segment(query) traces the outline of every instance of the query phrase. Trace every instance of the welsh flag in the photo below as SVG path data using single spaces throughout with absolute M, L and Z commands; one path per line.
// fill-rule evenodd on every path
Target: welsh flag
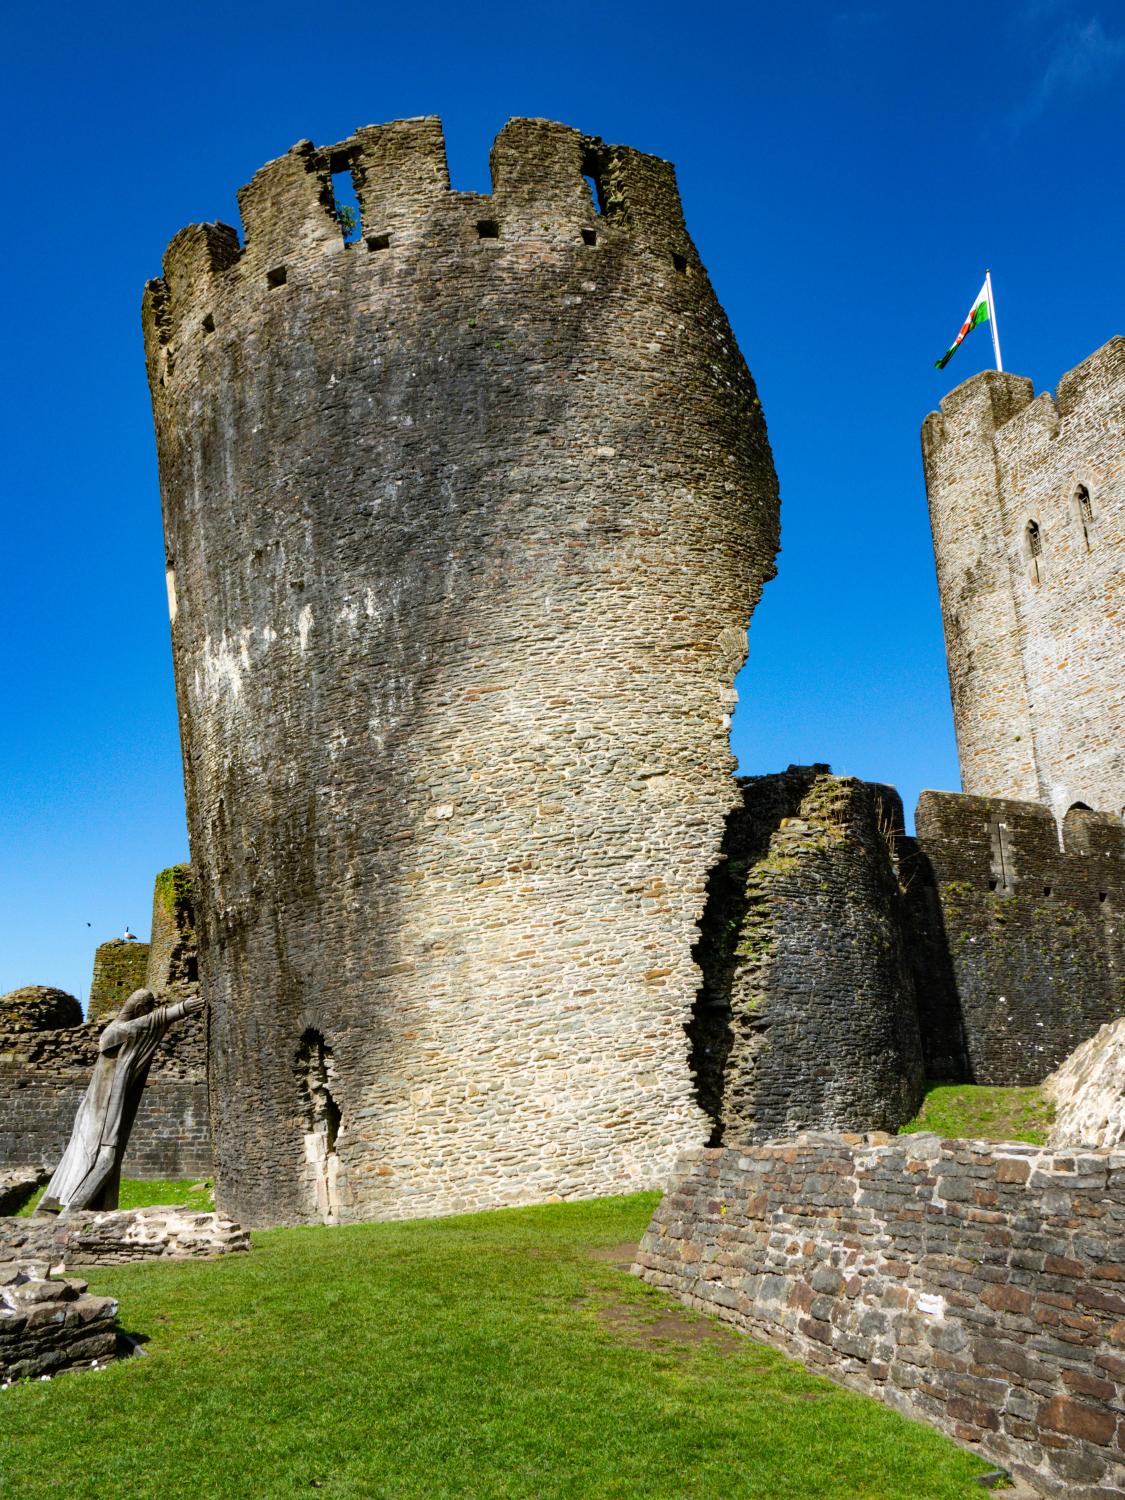
M 951 346 L 939 360 L 935 362 L 935 368 L 944 369 L 968 333 L 977 326 L 989 320 L 989 308 L 988 285 L 986 280 L 973 304 L 967 317 Z

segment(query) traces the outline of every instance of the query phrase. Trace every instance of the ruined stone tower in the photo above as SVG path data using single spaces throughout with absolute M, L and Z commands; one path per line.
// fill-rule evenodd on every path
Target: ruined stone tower
M 980 373 L 951 392 L 922 427 L 923 454 L 945 631 L 963 790 L 974 795 L 1046 803 L 1060 819 L 1075 803 L 1120 814 L 1125 807 L 1125 339 L 1116 337 L 1062 379 L 1055 394 L 1034 395 L 1032 382 L 1009 373 Z
M 161 470 L 170 605 L 204 990 L 210 1001 L 210 1077 L 220 1204 L 249 1223 L 426 1214 L 659 1185 L 681 1148 L 707 1139 L 684 1032 L 700 977 L 691 957 L 708 876 L 736 798 L 727 730 L 749 614 L 774 566 L 779 500 L 756 389 L 685 228 L 671 165 L 542 120 L 512 120 L 494 143 L 491 196 L 451 192 L 438 120 L 417 119 L 364 129 L 331 149 L 304 142 L 260 171 L 240 197 L 247 242 L 219 223 L 177 234 L 145 299 L 144 326 Z M 362 212 L 359 240 L 347 245 L 334 212 L 332 175 L 350 172 Z

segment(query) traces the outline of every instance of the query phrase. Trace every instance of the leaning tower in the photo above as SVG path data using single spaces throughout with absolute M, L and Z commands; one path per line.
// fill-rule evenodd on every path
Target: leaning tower
M 1031 381 L 1008 373 L 980 373 L 951 392 L 923 425 L 922 445 L 964 792 L 976 795 L 1046 803 L 1060 819 L 1077 803 L 1101 812 L 1125 812 L 1125 339 L 1116 337 L 1063 377 L 1056 392 L 1035 396 Z
M 779 527 L 776 482 L 757 392 L 685 227 L 670 164 L 542 120 L 510 121 L 493 146 L 491 196 L 451 192 L 439 121 L 418 118 L 361 130 L 332 148 L 303 143 L 262 169 L 240 196 L 246 243 L 224 224 L 195 225 L 176 235 L 144 300 L 144 326 L 160 464 L 169 597 L 204 991 L 209 1000 L 209 1064 L 219 1203 L 250 1224 L 412 1216 L 656 1186 L 680 1150 L 707 1138 L 684 1034 L 700 977 L 691 957 L 707 881 L 735 795 L 727 731 L 749 615 L 773 569 Z M 334 209 L 333 176 L 350 173 L 361 209 L 358 239 L 346 244 Z

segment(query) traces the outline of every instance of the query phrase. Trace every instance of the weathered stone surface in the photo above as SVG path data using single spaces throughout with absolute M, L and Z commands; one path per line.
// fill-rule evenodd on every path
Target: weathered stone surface
M 50 986 L 33 985 L 23 987 L 0 996 L 0 1033 L 24 1031 L 54 1030 L 81 1025 L 83 1018 L 81 1005 L 75 997 L 64 991 Z
M 903 840 L 903 876 L 907 889 L 908 935 L 929 1077 L 1005 1085 L 1037 1084 L 1100 1026 L 1125 1012 L 1125 827 L 1116 815 L 1075 809 L 1063 821 L 1061 850 L 1058 825 L 1048 807 L 1031 803 L 924 791 L 916 808 L 916 840 Z
M 0 1246 L 0 1386 L 21 1379 L 39 1378 L 113 1359 L 116 1347 L 116 1299 L 89 1295 L 85 1281 L 70 1279 L 47 1279 L 43 1267 L 16 1267 L 4 1265 Z
M 829 775 L 827 766 L 791 767 L 784 774 L 738 780 L 743 802 L 729 815 L 721 860 L 712 872 L 696 955 L 703 977 L 691 1030 L 700 1098 L 715 1124 L 715 1144 L 785 1135 L 805 1128 L 894 1129 L 914 1113 L 924 1080 L 913 983 L 903 937 L 903 901 L 891 855 L 902 829 L 902 806 L 892 789 Z
M 37 1188 L 48 1180 L 50 1173 L 46 1167 L 17 1167 L 15 1168 L 0 1168 L 0 1217 L 15 1214 L 32 1196 Z
M 1028 1146 L 914 1137 L 808 1136 L 791 1141 L 696 1151 L 686 1154 L 638 1249 L 636 1273 L 688 1302 L 788 1351 L 823 1373 L 881 1398 L 971 1444 L 1048 1495 L 1095 1500 L 1125 1494 L 1125 1151 L 1055 1152 Z
M 1075 1143 L 1096 1147 L 1125 1146 L 1125 1015 L 1117 1020 L 1101 1027 L 1097 1033 L 1079 1046 L 1062 1065 L 1045 1080 L 1044 1091 L 1056 1103 L 1056 1117 L 1050 1140 L 1052 1146 L 1059 1149 Z
M 0 1265 L 36 1263 L 52 1266 L 91 1266 L 128 1263 L 141 1260 L 201 1258 L 249 1250 L 249 1235 L 236 1223 L 221 1214 L 189 1211 L 180 1207 L 156 1206 L 104 1212 L 74 1210 L 56 1217 L 0 1218 Z
M 146 985 L 149 950 L 149 944 L 117 938 L 101 944 L 96 951 L 87 1011 L 87 1020 L 104 1024 L 117 1012 L 130 994 Z
M 177 235 L 145 300 L 144 323 L 162 480 L 169 592 L 204 990 L 210 1002 L 210 1068 L 219 1201 L 250 1223 L 403 1216 L 656 1186 L 681 1147 L 705 1138 L 709 1125 L 693 1094 L 684 1029 L 699 980 L 690 954 L 726 815 L 736 800 L 727 732 L 748 617 L 775 564 L 777 487 L 756 389 L 685 229 L 671 165 L 543 120 L 512 120 L 494 144 L 491 196 L 450 192 L 439 122 L 426 118 L 373 127 L 320 151 L 306 141 L 264 168 L 240 196 L 247 244 L 225 225 L 197 225 Z M 351 170 L 361 207 L 362 236 L 346 246 L 333 212 L 331 173 Z M 310 1171 L 311 1105 L 327 1091 L 339 1118 L 333 1149 Z M 309 1087 L 310 1058 L 331 1071 L 331 1081 Z M 331 1178 L 335 1199 L 325 1211 L 317 1193 Z M 599 182 L 599 214 L 582 173 Z
M 922 442 L 963 786 L 969 794 L 1047 803 L 1060 819 L 1074 803 L 1119 814 L 1125 806 L 1125 505 L 1125 339 L 1117 336 L 1062 378 L 1056 393 L 1034 397 L 1032 382 L 1009 373 L 983 372 L 953 390 L 923 425 Z

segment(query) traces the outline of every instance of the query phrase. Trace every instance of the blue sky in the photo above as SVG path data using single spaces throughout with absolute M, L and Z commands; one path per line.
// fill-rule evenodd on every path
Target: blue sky
M 220 218 L 238 224 L 235 189 L 299 138 L 334 142 L 361 124 L 430 112 L 443 116 L 454 188 L 488 190 L 488 145 L 510 115 L 547 116 L 675 161 L 691 231 L 761 389 L 782 488 L 783 554 L 754 621 L 732 741 L 746 772 L 824 759 L 838 771 L 897 783 L 910 808 L 921 788 L 959 785 L 917 435 L 922 419 L 948 389 L 991 362 L 987 329 L 976 331 L 945 372 L 933 370 L 991 264 L 1007 366 L 1045 387 L 1125 325 L 1125 8 L 1108 0 L 1033 0 L 995 4 L 649 4 L 295 5 L 286 0 L 162 7 L 109 4 L 10 8 L 4 25 L 2 122 L 9 166 L 3 204 L 3 546 L 0 550 L 0 990 L 40 981 L 86 996 L 94 944 L 129 925 L 147 935 L 153 874 L 188 854 L 164 592 L 157 479 L 139 324 L 139 297 L 172 234 L 188 222 Z

